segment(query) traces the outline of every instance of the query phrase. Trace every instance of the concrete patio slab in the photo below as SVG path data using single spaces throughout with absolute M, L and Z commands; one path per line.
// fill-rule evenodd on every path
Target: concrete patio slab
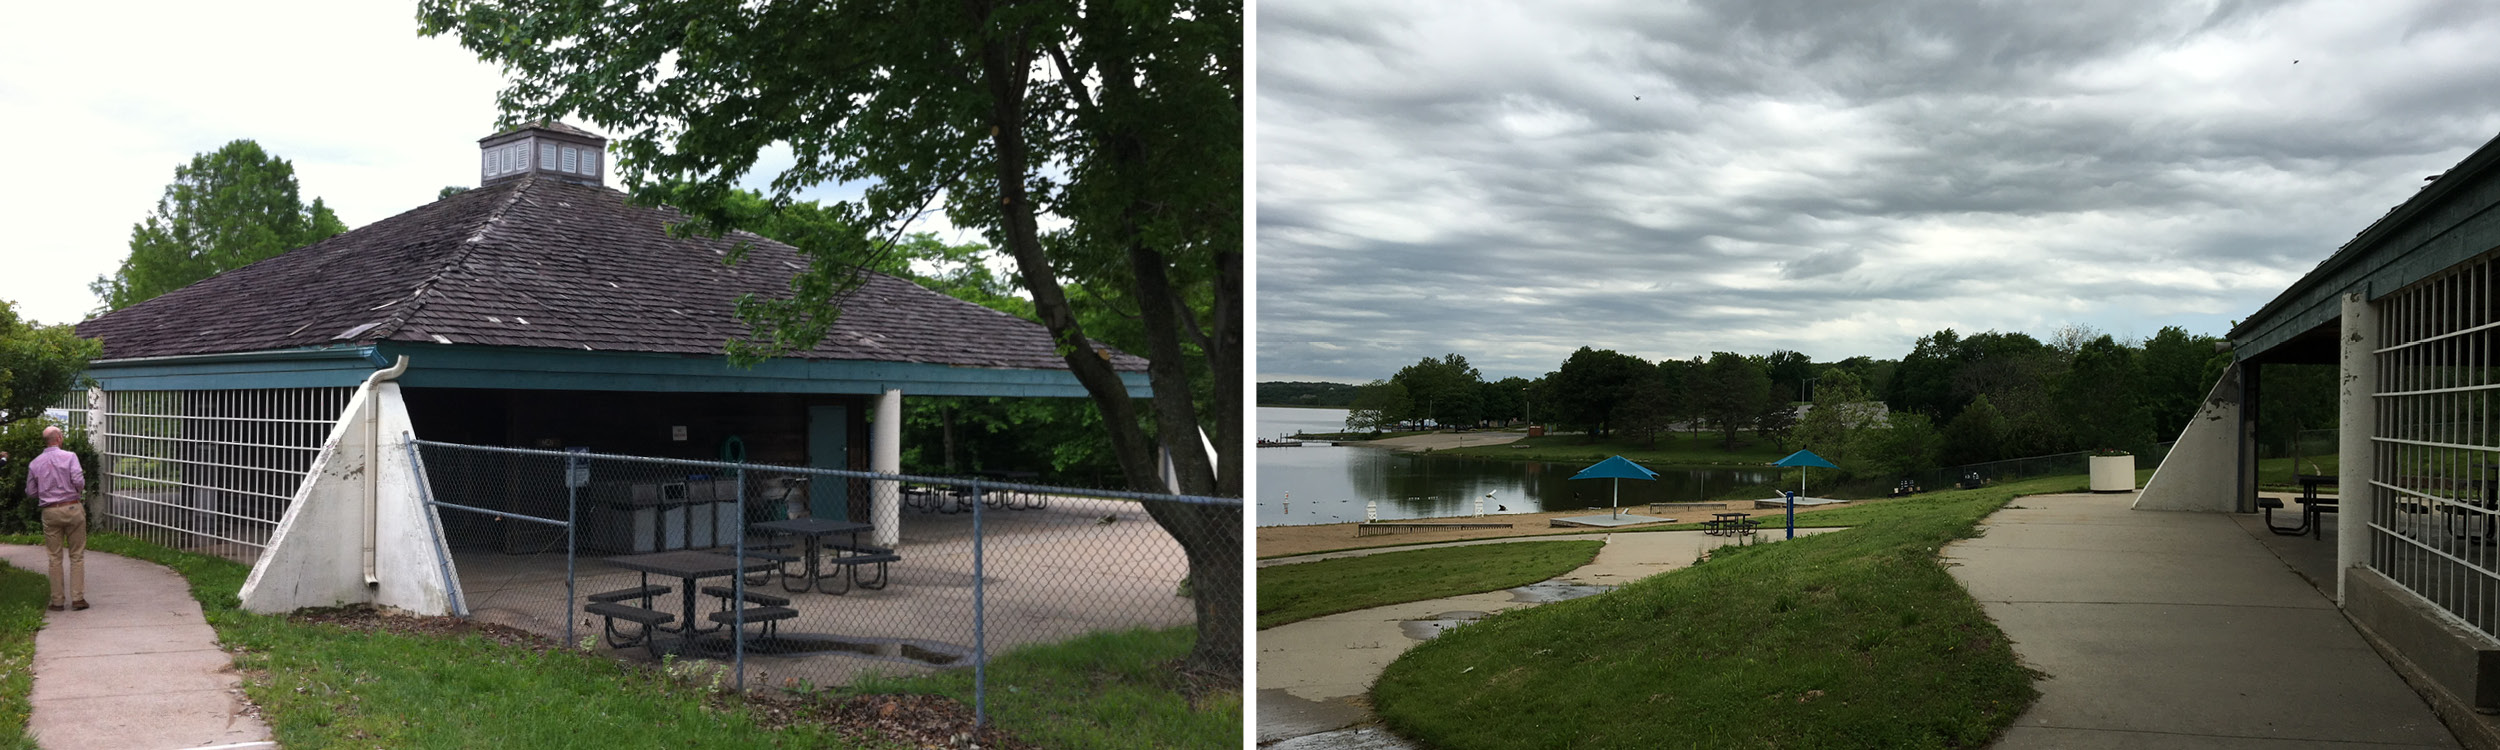
M 2265 748 L 2303 746 L 2456 747 L 2456 740 L 2331 604 L 2228 514 L 2132 511 L 2133 494 L 2029 496 L 1987 518 L 1983 537 L 1955 542 L 1943 551 L 1957 577 L 2012 640 L 2019 657 L 2048 676 L 2037 684 L 2043 696 L 1999 740 L 1995 747 L 2202 747 Z

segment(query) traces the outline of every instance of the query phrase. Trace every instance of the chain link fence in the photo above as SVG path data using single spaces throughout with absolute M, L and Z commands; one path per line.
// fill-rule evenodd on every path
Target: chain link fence
M 908 676 L 961 668 L 975 672 L 976 714 L 986 714 L 985 664 L 1003 653 L 1100 632 L 1190 626 L 1198 621 L 1199 597 L 1239 611 L 1239 499 L 1144 494 L 997 481 L 485 447 L 411 440 L 419 473 L 453 559 L 458 615 L 519 628 L 630 659 L 716 662 L 737 687 L 821 688 L 848 685 L 868 676 Z M 1200 579 L 1218 587 L 1201 593 L 1189 585 L 1191 558 L 1178 536 L 1231 545 L 1236 566 Z
M 1918 481 L 1920 487 L 1930 490 L 1972 486 L 2052 475 L 2088 474 L 2091 451 L 2073 452 L 1962 465 L 1912 473 L 1909 478 Z M 2158 467 L 2176 442 L 2155 443 L 2149 450 L 2133 453 L 2137 469 Z

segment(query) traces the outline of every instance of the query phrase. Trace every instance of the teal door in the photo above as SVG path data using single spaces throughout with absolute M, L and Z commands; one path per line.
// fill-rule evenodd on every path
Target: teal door
M 841 405 L 819 405 L 809 407 L 808 434 L 809 465 L 814 468 L 844 470 L 850 469 L 847 459 L 848 407 Z M 841 520 L 848 520 L 847 503 L 848 480 L 842 478 L 819 476 L 811 480 L 808 494 L 810 512 L 814 517 Z

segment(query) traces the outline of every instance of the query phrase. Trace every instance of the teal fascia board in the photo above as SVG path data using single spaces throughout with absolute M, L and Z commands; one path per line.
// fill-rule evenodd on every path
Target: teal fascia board
M 2229 333 L 2236 361 L 2248 361 L 2316 329 L 2340 323 L 2342 294 L 2357 293 L 2374 302 L 2500 246 L 2500 138 L 2494 138 L 2369 227 Z
M 208 390 L 327 387 L 351 387 L 359 384 L 384 362 L 372 346 L 217 354 L 99 361 L 91 364 L 86 373 L 104 389 L 118 391 L 151 390 Z
M 731 367 L 723 356 L 577 351 L 384 342 L 378 345 L 381 360 L 407 355 L 411 368 L 396 380 L 411 387 L 674 392 L 795 393 L 868 395 L 896 388 L 907 395 L 1082 398 L 1088 394 L 1069 371 L 962 367 L 932 364 L 839 360 L 775 359 L 750 368 Z M 1120 374 L 1132 396 L 1151 396 L 1144 372 Z

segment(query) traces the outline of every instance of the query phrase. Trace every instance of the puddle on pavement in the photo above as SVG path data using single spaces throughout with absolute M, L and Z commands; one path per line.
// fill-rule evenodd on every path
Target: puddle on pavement
M 786 634 L 749 642 L 746 653 L 751 656 L 799 656 L 815 654 L 842 653 L 884 660 L 943 667 L 956 666 L 969 661 L 969 651 L 951 644 L 924 641 L 872 638 L 843 638 L 805 634 Z
M 1265 750 L 1413 750 L 1418 747 L 1382 729 L 1376 727 L 1352 728 L 1301 736 L 1260 746 Z
M 1613 590 L 1616 586 L 1578 583 L 1556 579 L 1509 589 L 1515 602 L 1535 604 L 1550 603 L 1591 596 Z
M 1488 613 L 1476 611 L 1453 611 L 1438 614 L 1431 617 L 1403 621 L 1399 623 L 1402 632 L 1408 637 L 1416 641 L 1430 640 L 1448 628 L 1472 622 L 1487 617 Z

